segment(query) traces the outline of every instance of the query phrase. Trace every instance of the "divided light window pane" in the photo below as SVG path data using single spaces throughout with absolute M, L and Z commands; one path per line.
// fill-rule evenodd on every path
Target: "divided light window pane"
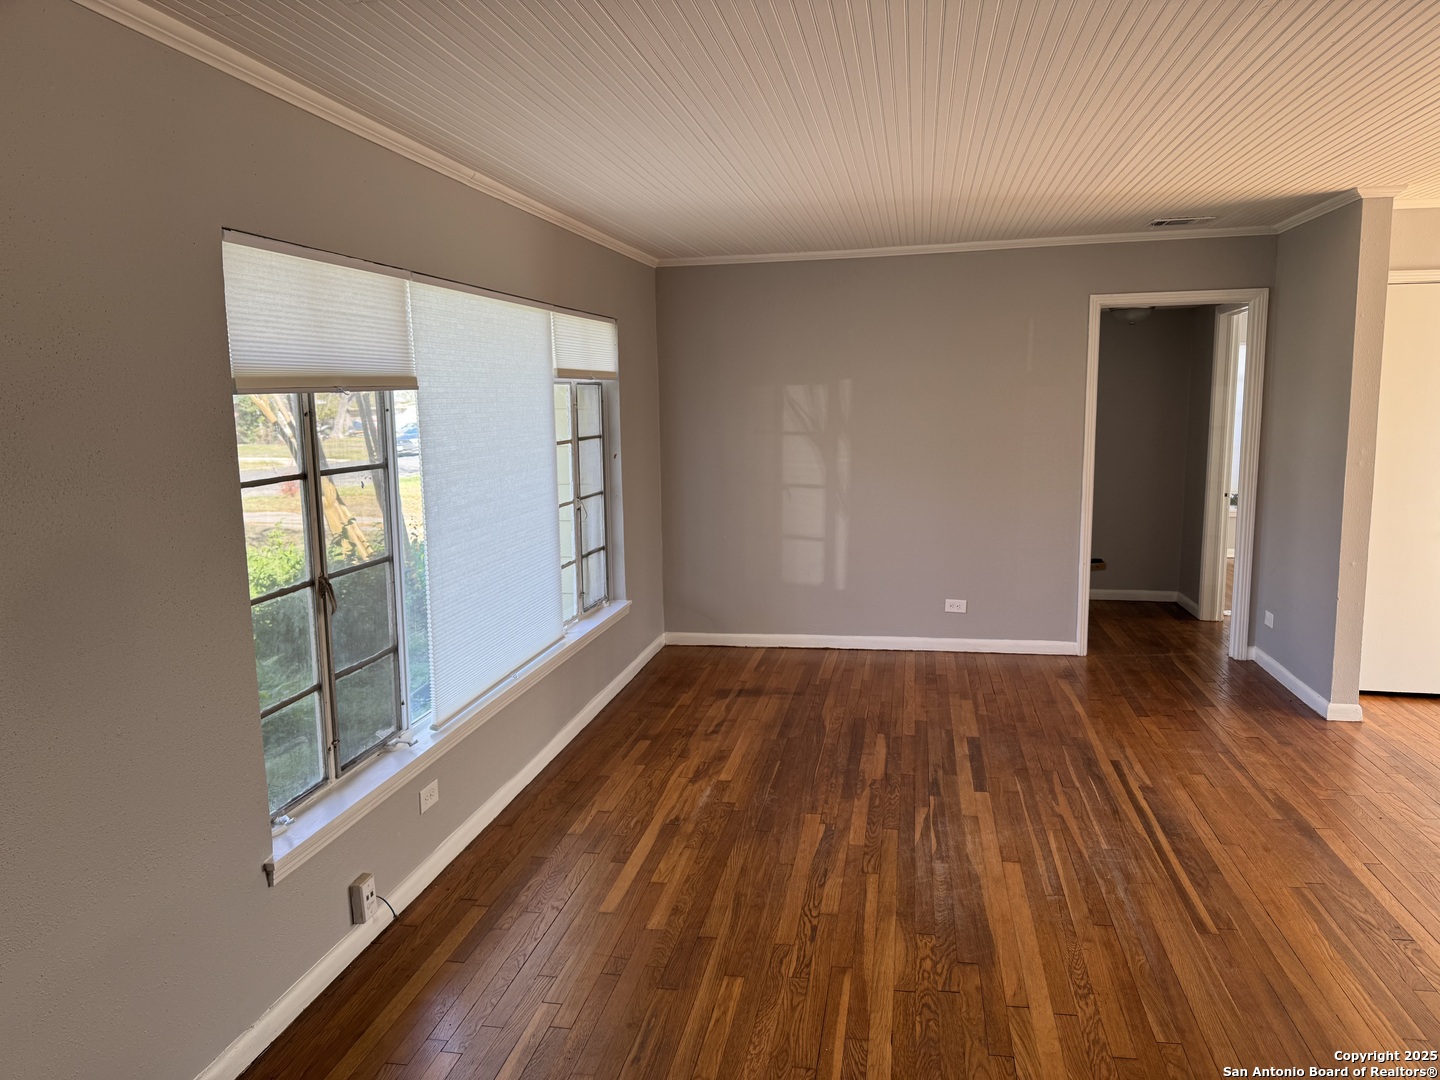
M 325 780 L 324 739 L 320 716 L 320 701 L 318 693 L 312 693 L 262 719 L 262 732 L 271 812 L 289 803 Z
M 397 702 L 396 656 L 391 653 L 354 672 L 337 678 L 335 685 L 335 708 L 338 743 L 337 754 L 342 769 L 375 745 L 399 730 Z
M 295 439 L 299 430 L 294 396 L 275 394 L 252 395 L 242 394 L 233 397 L 240 475 L 241 482 L 297 474 L 301 471 Z
M 425 508 L 435 715 L 438 722 L 446 722 L 512 672 L 559 640 L 563 633 L 556 510 L 555 406 L 549 312 L 456 290 L 411 283 L 411 309 L 419 383 L 419 418 L 425 441 Z

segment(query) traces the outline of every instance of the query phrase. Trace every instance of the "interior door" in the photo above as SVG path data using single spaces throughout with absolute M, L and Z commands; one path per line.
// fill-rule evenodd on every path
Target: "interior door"
M 1440 283 L 1398 284 L 1389 286 L 1380 393 L 1374 489 L 1360 676 L 1361 690 L 1381 692 L 1440 693 L 1440 420 Z

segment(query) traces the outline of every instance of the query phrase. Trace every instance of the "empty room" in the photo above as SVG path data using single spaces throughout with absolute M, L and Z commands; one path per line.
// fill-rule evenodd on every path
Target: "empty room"
M 0 0 L 0 492 L 0 692 L 8 738 L 0 763 L 0 1077 L 92 1080 L 540 1080 L 544 1078 L 1437 1076 L 1440 1056 L 1440 7 L 1425 0 Z

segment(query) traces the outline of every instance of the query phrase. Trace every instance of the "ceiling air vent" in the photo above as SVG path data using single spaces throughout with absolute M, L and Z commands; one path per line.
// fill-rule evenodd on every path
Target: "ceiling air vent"
M 1216 220 L 1215 216 L 1205 216 L 1164 217 L 1154 219 L 1149 222 L 1149 228 L 1168 228 L 1190 226 L 1208 223 Z

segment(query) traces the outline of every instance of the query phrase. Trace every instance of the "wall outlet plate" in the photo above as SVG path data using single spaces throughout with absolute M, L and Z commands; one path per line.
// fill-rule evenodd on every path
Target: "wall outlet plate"
M 944 605 L 944 611 L 948 613 L 966 613 L 966 601 L 962 599 L 946 599 Z
M 378 902 L 374 878 L 372 874 L 366 873 L 359 876 L 349 887 L 349 894 L 352 924 L 359 925 L 368 922 L 378 911 Z
M 438 790 L 438 778 L 427 784 L 421 791 L 419 796 L 420 806 L 420 813 L 423 814 L 437 802 L 439 797 Z
M 1268 610 L 1264 612 L 1264 622 L 1265 626 L 1273 628 L 1274 626 L 1274 614 Z

